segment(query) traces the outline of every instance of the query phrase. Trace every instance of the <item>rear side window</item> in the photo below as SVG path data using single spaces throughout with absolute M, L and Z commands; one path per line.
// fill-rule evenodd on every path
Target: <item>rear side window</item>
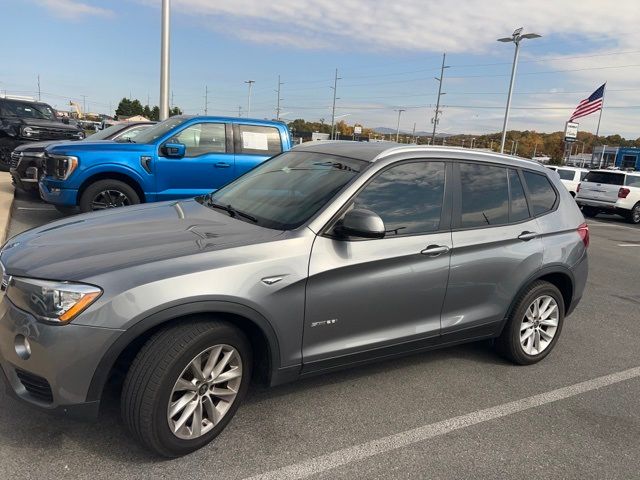
M 623 185 L 625 175 L 621 173 L 607 172 L 592 171 L 587 174 L 584 180 L 586 182 L 598 183 L 616 185 Z
M 629 186 L 636 187 L 640 187 L 640 176 L 631 175 L 627 175 L 626 181 L 626 185 Z
M 460 227 L 469 228 L 505 224 L 509 222 L 509 192 L 506 168 L 477 164 L 460 163 L 461 197 L 461 212 Z
M 536 216 L 551 210 L 555 204 L 557 197 L 557 195 L 546 175 L 539 174 L 531 172 L 524 171 L 524 176 L 529 192 L 533 214 Z
M 521 221 L 527 219 L 530 215 L 524 190 L 518 174 L 515 170 L 510 169 L 509 172 L 510 202 L 510 208 L 509 221 L 512 223 Z
M 238 125 L 239 133 L 239 149 L 238 153 L 264 155 L 272 156 L 281 153 L 282 149 L 280 133 L 278 129 L 274 127 L 257 126 L 249 125 Z
M 589 172 L 581 172 L 580 175 L 580 181 L 584 181 L 586 176 Z
M 575 173 L 573 170 L 563 169 L 558 169 L 557 171 L 560 177 L 560 179 L 565 180 L 570 180 L 570 181 L 574 179 Z

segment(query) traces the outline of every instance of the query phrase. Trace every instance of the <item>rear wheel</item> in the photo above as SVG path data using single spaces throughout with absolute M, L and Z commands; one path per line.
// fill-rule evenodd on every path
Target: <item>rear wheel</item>
M 501 335 L 497 340 L 496 345 L 500 353 L 513 362 L 524 365 L 536 363 L 548 355 L 555 345 L 560 335 L 564 319 L 564 302 L 561 294 L 557 287 L 547 281 L 536 281 L 527 288 L 520 296 L 513 310 Z
M 235 413 L 247 390 L 251 375 L 252 357 L 249 343 L 243 333 L 234 327 L 224 322 L 202 320 L 179 324 L 159 332 L 147 342 L 135 359 L 127 375 L 123 388 L 121 405 L 123 419 L 132 433 L 148 448 L 161 456 L 174 457 L 188 454 L 208 444 L 225 428 Z
M 99 180 L 88 186 L 81 195 L 79 205 L 82 212 L 88 212 L 132 205 L 140 203 L 140 198 L 134 189 L 126 183 L 119 180 L 111 179 Z
M 626 218 L 629 223 L 636 224 L 640 224 L 640 202 L 638 202 L 626 216 Z
M 582 208 L 582 213 L 583 211 L 584 216 L 589 217 L 594 217 L 598 214 L 598 210 L 592 207 L 588 207 L 586 206 Z

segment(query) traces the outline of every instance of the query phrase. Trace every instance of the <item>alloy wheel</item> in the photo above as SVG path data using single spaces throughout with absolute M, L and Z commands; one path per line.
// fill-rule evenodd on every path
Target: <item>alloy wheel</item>
M 559 311 L 557 302 L 552 296 L 544 295 L 535 299 L 527 309 L 520 328 L 520 343 L 525 353 L 529 355 L 537 355 L 543 352 L 550 345 L 554 338 L 558 327 L 559 317 Z
M 633 223 L 640 223 L 640 204 L 639 204 L 635 206 L 632 211 L 632 219 Z
M 103 190 L 94 197 L 90 205 L 92 210 L 99 210 L 127 206 L 131 204 L 130 199 L 122 192 L 118 190 Z
M 241 358 L 237 350 L 229 345 L 224 344 L 211 347 L 196 356 L 183 371 L 174 385 L 169 401 L 167 412 L 167 419 L 171 430 L 176 437 L 186 440 L 197 439 L 212 430 L 224 417 L 232 405 L 238 394 L 242 380 L 243 371 Z

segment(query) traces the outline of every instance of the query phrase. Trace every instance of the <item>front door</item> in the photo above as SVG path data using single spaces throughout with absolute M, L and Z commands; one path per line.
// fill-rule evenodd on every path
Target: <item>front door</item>
M 227 129 L 224 123 L 202 122 L 187 126 L 168 141 L 170 143 L 180 143 L 186 146 L 185 156 L 180 158 L 171 158 L 162 156 L 162 148 L 159 149 L 156 171 L 156 188 L 158 201 L 192 197 L 208 193 L 217 189 L 235 178 L 234 154 L 227 139 Z
M 446 163 L 439 161 L 412 161 L 394 165 L 376 175 L 350 203 L 348 207 L 372 210 L 383 219 L 387 233 L 383 239 L 340 239 L 325 235 L 318 236 L 313 247 L 310 260 L 303 345 L 304 371 L 315 370 L 360 360 L 362 356 L 376 357 L 390 351 L 386 347 L 402 344 L 404 349 L 413 342 L 417 349 L 421 341 L 433 339 L 439 335 L 441 310 L 447 286 L 451 241 L 448 208 L 444 208 Z

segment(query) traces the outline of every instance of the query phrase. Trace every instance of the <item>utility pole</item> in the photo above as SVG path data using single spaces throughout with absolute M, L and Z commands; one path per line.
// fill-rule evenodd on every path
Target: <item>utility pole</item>
M 41 101 L 41 90 L 40 81 L 40 77 L 39 73 L 37 77 L 38 89 L 38 101 Z
M 338 70 L 336 67 L 335 74 L 333 90 L 333 97 L 332 116 L 331 137 L 329 137 L 333 140 L 334 139 L 335 125 L 335 114 L 337 95 L 337 81 L 342 79 L 338 77 Z
M 242 117 L 242 108 L 240 105 L 238 108 L 238 117 Z
M 171 99 L 170 104 L 171 108 L 173 108 L 175 104 L 174 103 L 174 93 L 172 89 L 171 92 Z
M 413 143 L 417 144 L 416 135 L 416 122 L 414 122 L 412 134 L 412 143 Z
M 449 68 L 449 66 L 445 66 L 446 53 L 443 53 L 443 57 L 441 69 L 441 73 L 440 77 L 434 77 L 439 83 L 437 101 L 434 118 L 432 118 L 433 128 L 432 139 L 435 145 L 435 137 L 436 133 L 437 125 L 439 121 L 439 114 L 441 113 L 439 109 L 440 105 L 441 96 L 445 94 L 442 90 L 443 77 L 445 68 Z
M 537 141 L 534 145 L 534 149 L 532 157 L 532 159 L 536 160 L 535 159 L 537 151 Z
M 248 84 L 248 91 L 247 112 L 247 117 L 250 117 L 251 113 L 251 99 L 253 84 L 256 82 L 253 80 L 249 80 L 244 82 L 244 83 Z
M 281 82 L 281 78 L 279 74 L 278 77 L 278 87 L 276 91 L 277 93 L 277 99 L 276 116 L 276 120 L 280 120 L 280 114 L 281 110 L 280 106 L 281 102 L 281 86 L 284 84 Z
M 399 141 L 400 122 L 401 113 L 407 111 L 404 109 L 400 109 L 396 110 L 398 113 L 397 127 L 396 136 L 396 143 L 400 142 Z
M 83 115 L 86 115 L 87 111 L 86 106 L 86 95 L 81 95 L 81 96 L 83 99 Z
M 207 116 L 208 114 L 208 87 L 206 84 L 205 88 L 205 92 L 204 101 L 205 101 L 204 106 L 204 115 Z
M 166 120 L 169 116 L 169 81 L 170 59 L 170 0 L 162 0 L 161 33 L 161 61 L 160 84 L 160 93 L 159 118 L 161 121 Z

